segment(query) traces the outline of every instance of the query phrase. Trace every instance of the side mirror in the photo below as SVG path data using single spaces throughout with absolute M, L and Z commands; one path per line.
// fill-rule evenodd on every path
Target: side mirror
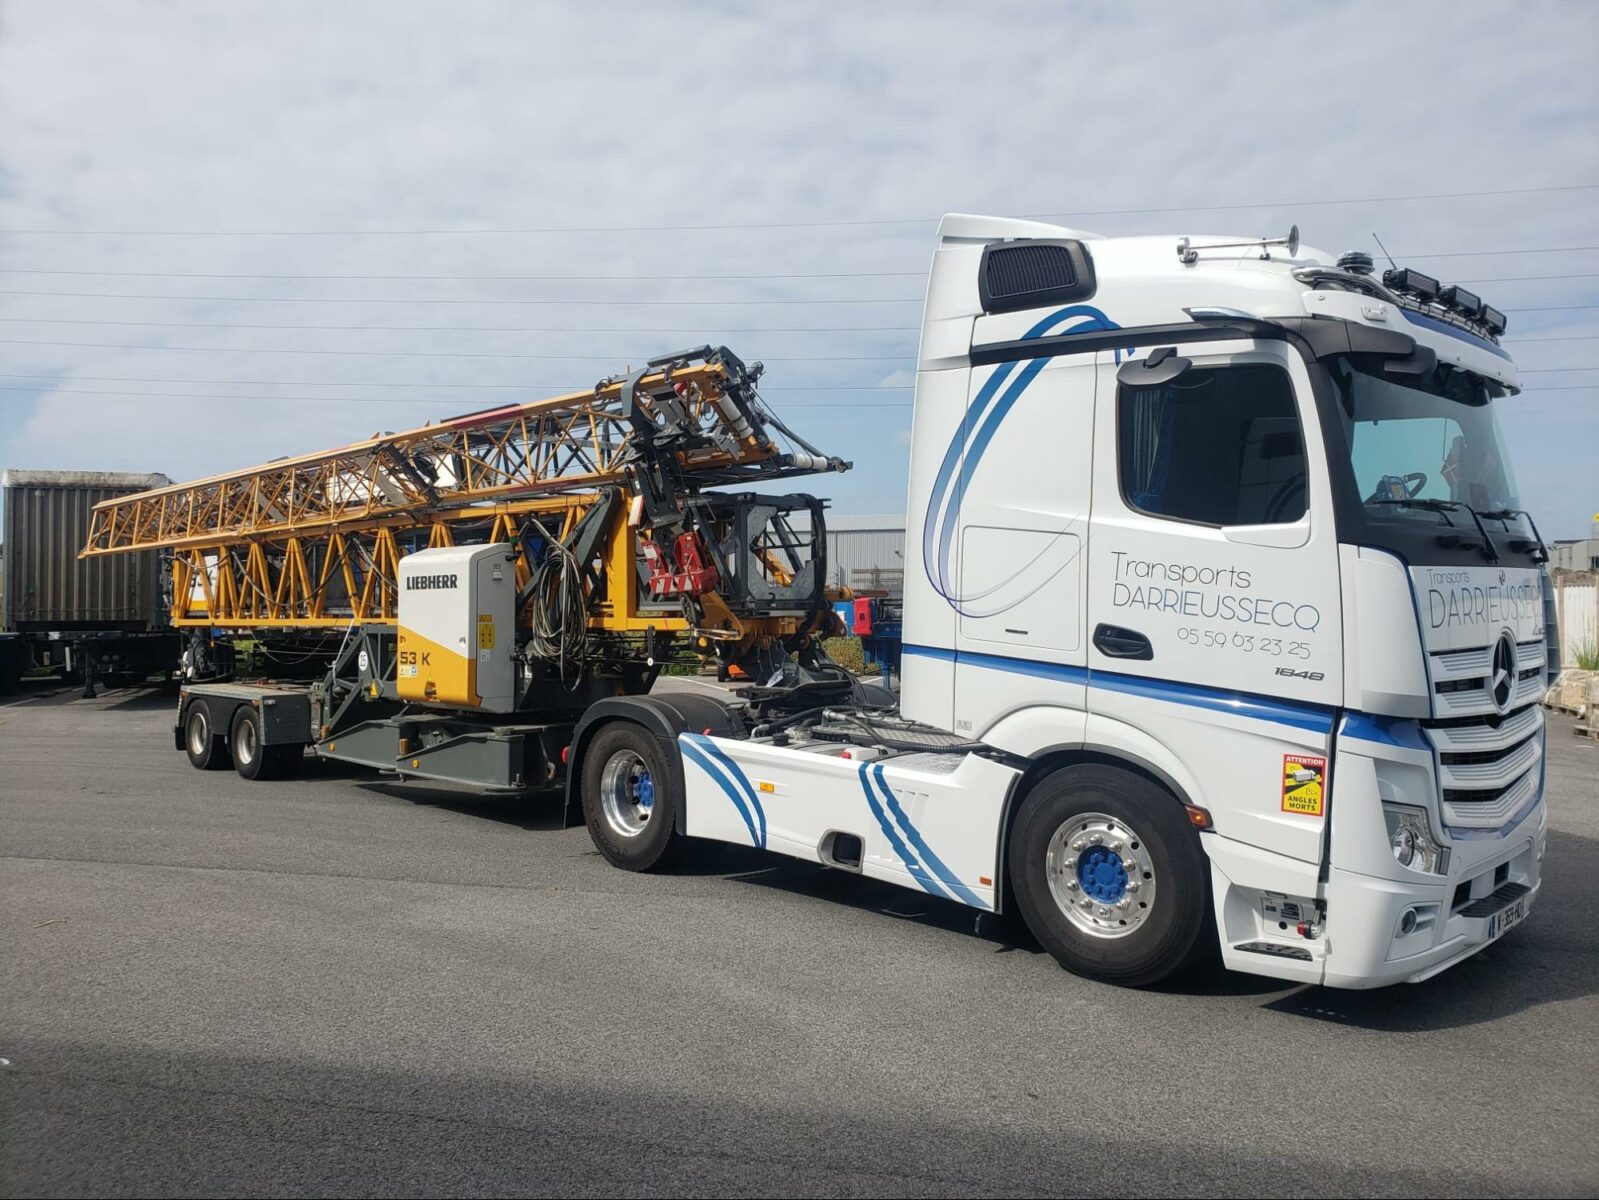
M 1154 350 L 1144 359 L 1127 361 L 1118 369 L 1117 378 L 1119 385 L 1130 387 L 1152 387 L 1167 384 L 1183 375 L 1192 365 L 1192 360 L 1177 355 L 1173 347 L 1161 347 Z

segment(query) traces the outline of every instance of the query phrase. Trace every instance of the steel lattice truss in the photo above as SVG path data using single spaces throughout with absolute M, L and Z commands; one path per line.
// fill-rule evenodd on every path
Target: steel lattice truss
M 783 475 L 778 448 L 767 434 L 742 365 L 714 359 L 680 360 L 628 382 L 619 378 L 601 382 L 590 392 L 496 408 L 331 450 L 111 500 L 95 507 L 84 557 L 156 548 L 183 550 L 372 528 L 400 516 L 426 526 L 434 513 L 503 500 L 586 490 L 617 482 L 644 438 L 671 456 L 685 475 L 701 474 L 710 482 L 725 482 L 763 463 Z

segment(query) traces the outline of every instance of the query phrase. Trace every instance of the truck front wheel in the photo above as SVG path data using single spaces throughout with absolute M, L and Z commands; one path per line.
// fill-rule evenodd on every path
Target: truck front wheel
M 204 703 L 193 703 L 184 718 L 184 747 L 191 765 L 200 770 L 226 769 L 231 764 L 231 759 L 228 749 L 216 734 L 211 725 L 209 710 Z
M 627 870 L 644 871 L 664 866 L 676 844 L 675 821 L 681 799 L 668 760 L 654 737 L 639 724 L 617 720 L 598 731 L 587 749 L 583 760 L 582 803 L 585 821 L 595 846 L 614 865 Z
M 1023 799 L 1009 842 L 1008 867 L 1018 905 L 1030 930 L 1063 966 L 1074 973 L 1125 986 L 1149 986 L 1181 970 L 1199 955 L 1209 902 L 1206 858 L 1180 804 L 1156 784 L 1130 772 L 1099 763 L 1067 767 L 1046 777 Z

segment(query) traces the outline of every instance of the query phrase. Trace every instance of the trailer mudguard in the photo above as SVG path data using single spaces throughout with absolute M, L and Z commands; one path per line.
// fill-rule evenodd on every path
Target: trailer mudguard
M 598 701 L 588 708 L 574 730 L 566 761 L 565 806 L 567 825 L 581 823 L 581 787 L 584 754 L 595 732 L 608 721 L 627 720 L 644 727 L 656 738 L 672 767 L 679 795 L 683 795 L 682 763 L 676 740 L 681 733 L 691 732 L 729 738 L 743 738 L 744 730 L 725 701 L 710 695 L 676 693 L 610 697 Z M 684 808 L 680 805 L 676 819 L 679 834 L 683 831 Z

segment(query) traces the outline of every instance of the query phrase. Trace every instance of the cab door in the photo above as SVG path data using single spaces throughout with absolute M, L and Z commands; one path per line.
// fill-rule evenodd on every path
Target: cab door
M 1099 355 L 1088 599 L 1089 724 L 1092 737 L 1168 760 L 1204 805 L 1241 840 L 1313 861 L 1319 859 L 1333 709 L 1342 694 L 1342 640 L 1337 548 L 1330 486 L 1308 370 L 1296 350 L 1278 341 L 1229 340 Z
M 1092 474 L 1094 401 L 1097 373 L 1093 353 L 1033 359 L 972 371 L 973 410 L 984 413 L 963 463 L 961 501 L 956 522 L 948 599 L 956 614 L 955 730 L 1004 745 L 1015 740 L 1001 726 L 1011 717 L 1048 727 L 1047 744 L 1077 744 L 1084 716 L 1086 673 L 1085 596 Z

